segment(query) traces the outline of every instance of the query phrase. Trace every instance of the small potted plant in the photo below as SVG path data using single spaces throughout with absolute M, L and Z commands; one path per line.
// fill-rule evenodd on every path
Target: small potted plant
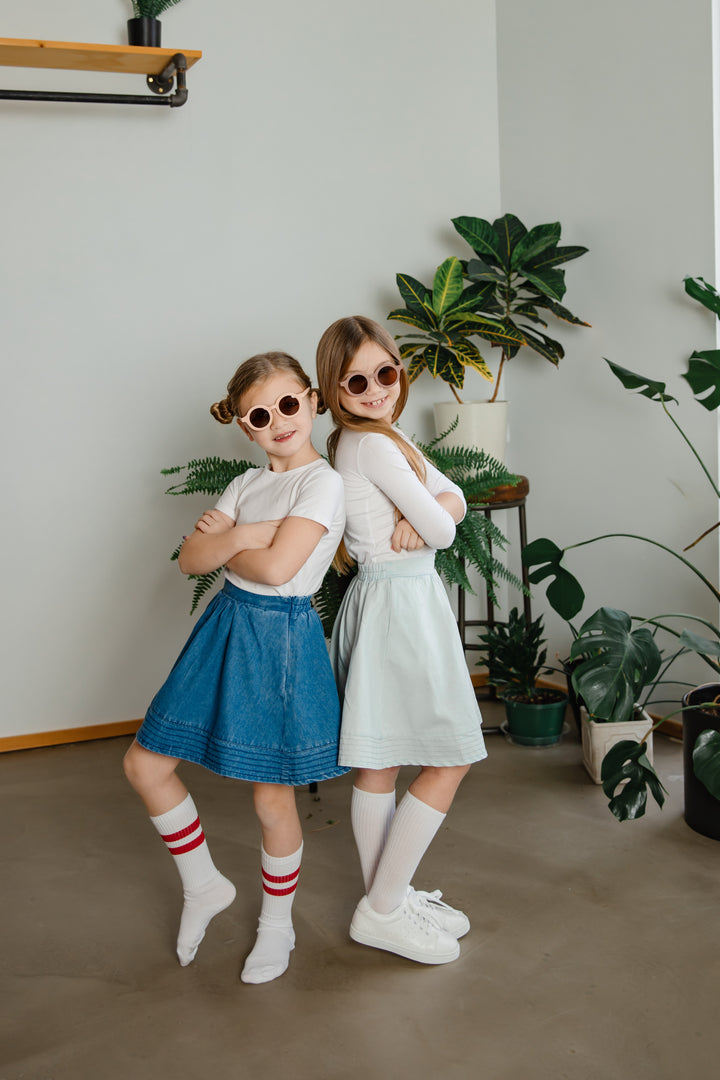
M 586 620 L 573 643 L 569 661 L 573 665 L 571 679 L 574 691 L 584 704 L 581 710 L 581 733 L 584 765 L 595 783 L 600 784 L 602 763 L 609 750 L 623 740 L 635 739 L 644 745 L 644 754 L 651 765 L 653 760 L 652 730 L 654 723 L 645 708 L 660 679 L 662 657 L 652 632 L 645 625 L 632 629 L 632 620 L 626 612 L 603 606 Z
M 483 645 L 484 659 L 478 663 L 487 664 L 489 684 L 500 691 L 505 707 L 508 732 L 513 742 L 528 746 L 544 746 L 558 743 L 562 733 L 568 698 L 562 690 L 548 687 L 539 687 L 536 682 L 541 674 L 550 673 L 553 669 L 545 665 L 547 651 L 545 646 L 542 616 L 527 623 L 524 615 L 512 608 L 507 623 L 497 623 L 479 637 Z
M 450 257 L 437 269 L 431 290 L 406 273 L 395 277 L 405 307 L 391 311 L 387 318 L 409 324 L 414 330 L 399 336 L 401 353 L 410 363 L 408 373 L 411 382 L 425 370 L 447 382 L 456 401 L 435 403 L 436 430 L 445 430 L 456 417 L 462 418 L 455 437 L 460 444 L 483 446 L 493 457 L 504 461 L 507 403 L 497 400 L 504 365 L 525 346 L 557 366 L 564 353 L 561 343 L 544 334 L 546 313 L 572 324 L 588 326 L 561 304 L 566 288 L 560 265 L 584 254 L 588 249 L 580 246 L 559 246 L 561 227 L 559 222 L 539 225 L 529 229 L 515 216 L 509 213 L 491 223 L 480 218 L 459 217 L 452 220 L 456 231 L 469 243 L 477 257 L 468 261 Z M 462 403 L 457 391 L 463 388 L 465 366 L 475 369 L 490 382 L 493 378 L 490 367 L 470 338 L 480 338 L 501 352 L 493 395 L 489 402 Z
M 131 0 L 134 17 L 127 22 L 128 32 L 128 41 L 131 46 L 160 47 L 161 43 L 161 23 L 158 17 L 163 11 L 180 2 L 180 0 Z

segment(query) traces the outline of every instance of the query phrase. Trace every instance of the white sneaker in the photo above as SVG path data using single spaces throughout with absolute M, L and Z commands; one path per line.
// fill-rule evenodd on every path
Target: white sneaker
M 455 960 L 459 954 L 459 946 L 456 939 L 440 929 L 436 922 L 420 909 L 419 905 L 411 905 L 408 898 L 396 909 L 387 915 L 374 911 L 365 895 L 359 903 L 354 913 L 350 928 L 350 935 L 353 940 L 372 947 L 395 953 L 420 963 L 441 964 Z
M 470 929 L 470 921 L 462 911 L 453 908 L 442 901 L 442 893 L 439 889 L 432 892 L 417 891 L 410 886 L 408 890 L 408 902 L 433 920 L 440 929 L 456 939 L 466 935 Z

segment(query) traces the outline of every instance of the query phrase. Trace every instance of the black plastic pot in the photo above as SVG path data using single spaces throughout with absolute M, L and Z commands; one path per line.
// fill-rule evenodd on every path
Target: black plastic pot
M 695 831 L 712 839 L 720 840 L 720 800 L 716 799 L 695 775 L 692 757 L 696 741 L 702 732 L 709 729 L 720 732 L 720 710 L 704 711 L 695 707 L 683 713 L 683 741 L 685 821 Z M 683 707 L 702 705 L 707 702 L 712 702 L 720 697 L 720 684 L 711 683 L 698 686 L 683 697 Z
M 146 16 L 142 16 L 127 20 L 129 46 L 161 47 L 161 21 L 155 18 Z

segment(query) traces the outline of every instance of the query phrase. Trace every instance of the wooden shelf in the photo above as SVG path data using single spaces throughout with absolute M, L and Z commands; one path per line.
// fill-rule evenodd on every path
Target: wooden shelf
M 188 69 L 202 57 L 202 51 L 178 49 L 137 47 L 21 39 L 10 39 L 0 38 L 0 66 L 97 71 L 151 75 L 159 75 L 178 52 L 186 57 Z

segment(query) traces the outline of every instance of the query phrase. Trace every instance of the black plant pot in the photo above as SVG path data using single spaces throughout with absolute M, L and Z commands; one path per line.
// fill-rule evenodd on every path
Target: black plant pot
M 720 840 L 720 800 L 716 799 L 695 775 L 692 757 L 696 741 L 702 732 L 709 729 L 720 732 L 720 710 L 705 711 L 696 708 L 683 713 L 683 743 L 685 818 L 686 822 L 694 831 L 713 839 Z M 683 706 L 694 706 L 713 701 L 720 696 L 720 684 L 711 683 L 702 685 L 689 692 L 683 699 Z
M 129 46 L 161 47 L 161 21 L 155 18 L 146 16 L 142 16 L 127 20 Z

